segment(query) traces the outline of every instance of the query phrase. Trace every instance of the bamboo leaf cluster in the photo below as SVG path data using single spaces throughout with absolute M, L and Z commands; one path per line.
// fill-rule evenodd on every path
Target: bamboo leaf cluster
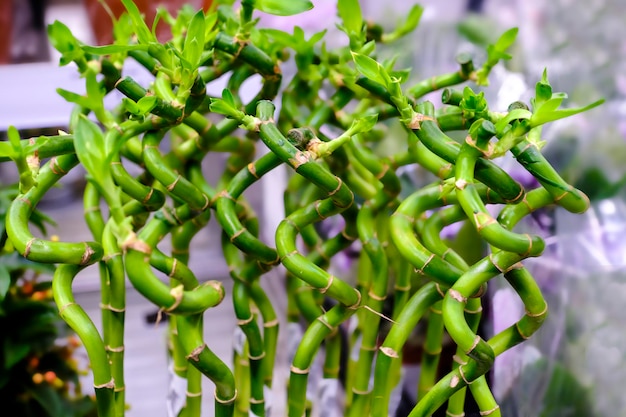
M 73 62 L 86 80 L 86 96 L 59 90 L 61 95 L 76 105 L 67 134 L 23 141 L 11 130 L 11 146 L 0 147 L 2 161 L 14 160 L 20 171 L 20 188 L 7 213 L 6 232 L 13 245 L 27 259 L 57 265 L 52 288 L 60 314 L 82 339 L 91 360 L 100 417 L 124 415 L 124 322 L 126 281 L 172 319 L 169 326 L 175 374 L 188 380 L 187 398 L 181 416 L 200 416 L 200 381 L 203 376 L 214 382 L 216 416 L 267 415 L 278 349 L 279 317 L 261 283 L 270 271 L 284 270 L 288 326 L 306 323 L 300 343 L 290 354 L 287 412 L 289 416 L 308 415 L 312 406 L 310 373 L 316 357 L 322 358 L 324 380 L 341 381 L 346 392 L 343 413 L 348 416 L 388 416 L 411 334 L 423 327 L 422 371 L 412 417 L 429 416 L 446 403 L 449 415 L 462 415 L 467 394 L 474 397 L 482 415 L 501 415 L 485 376 L 501 353 L 533 336 L 549 311 L 538 286 L 522 262 L 527 258 L 541 256 L 546 244 L 541 236 L 515 231 L 515 226 L 536 210 L 555 205 L 580 214 L 590 203 L 584 194 L 567 183 L 541 154 L 543 124 L 593 108 L 601 102 L 574 109 L 560 107 L 566 96 L 552 91 L 545 72 L 530 105 L 514 102 L 509 109 L 492 109 L 478 86 L 486 86 L 490 70 L 508 55 L 518 30 L 512 28 L 487 49 L 487 60 L 476 70 L 471 55 L 458 56 L 458 71 L 411 83 L 410 70 L 395 68 L 395 60 L 380 60 L 377 49 L 415 30 L 423 10 L 417 5 L 391 34 L 364 19 L 358 1 L 339 1 L 338 14 L 349 45 L 330 49 L 321 31 L 307 40 L 298 26 L 290 33 L 256 27 L 255 11 L 290 16 L 312 8 L 310 1 L 243 0 L 236 14 L 226 4 L 208 12 L 183 9 L 176 17 L 159 14 L 172 28 L 172 39 L 161 43 L 131 0 L 122 0 L 128 13 L 118 20 L 113 46 L 85 46 L 59 21 L 48 28 L 52 44 L 62 53 L 61 64 Z M 28 227 L 36 207 L 49 189 L 79 164 L 88 172 L 84 196 L 85 220 L 94 238 L 88 242 L 59 242 L 33 236 Z M 489 282 L 501 276 L 508 281 L 527 309 L 515 325 L 489 338 L 478 331 Z M 221 244 L 234 286 L 227 295 L 220 280 L 201 281 L 189 266 L 196 234 L 203 233 L 212 215 L 219 221 L 221 236 L 210 237 Z M 235 351 L 234 365 L 212 353 L 210 341 L 203 340 L 203 312 L 231 297 L 244 343 Z M 247 191 L 279 166 L 289 170 L 283 205 L 285 215 L 276 230 L 268 230 L 246 198 Z M 97 263 L 102 277 L 102 333 L 73 298 L 72 281 L 85 267 Z M 482 252 L 479 259 L 470 259 L 443 239 L 441 230 L 453 224 L 465 224 Z M 509 154 L 540 183 L 535 189 L 525 189 L 498 161 Z M 209 184 L 202 170 L 203 162 L 213 152 L 227 155 L 220 179 Z M 148 86 L 122 74 L 130 60 L 139 63 L 155 77 Z M 401 178 L 403 170 L 426 170 L 432 183 L 407 188 Z M 349 250 L 357 252 L 356 276 L 336 268 L 337 260 Z M 456 351 L 452 364 L 439 373 L 443 346 L 450 339 Z M 34 153 L 49 159 L 37 171 L 24 166 L 24 155 Z M 280 64 L 291 54 L 296 63 L 296 74 L 284 80 Z M 256 95 L 246 102 L 243 83 L 258 77 Z M 105 108 L 103 99 L 116 90 L 124 96 L 115 108 Z M 219 97 L 207 93 L 207 87 L 220 78 L 227 83 Z M 442 104 L 423 100 L 424 95 L 442 90 Z M 172 251 L 165 254 L 158 246 L 167 239 Z M 341 338 L 347 327 L 351 328 L 347 344 Z M 99 209 L 102 199 L 108 207 L 106 214 Z M 168 275 L 168 285 L 159 279 L 158 274 Z M 352 352 L 346 364 L 341 361 L 346 352 Z

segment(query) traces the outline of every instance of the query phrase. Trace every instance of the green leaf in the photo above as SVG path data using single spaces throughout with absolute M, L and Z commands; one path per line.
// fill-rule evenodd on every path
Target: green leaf
M 265 13 L 273 15 L 284 16 L 291 16 L 313 9 L 313 3 L 308 0 L 291 0 L 287 1 L 283 0 L 256 0 L 255 4 L 255 8 Z
M 73 103 L 77 104 L 80 106 L 87 108 L 91 108 L 92 104 L 91 100 L 87 97 L 81 95 L 61 88 L 57 88 L 57 93 L 67 101 Z
M 130 99 L 126 97 L 122 97 L 122 103 L 123 107 L 126 111 L 135 115 L 140 115 L 141 111 L 137 103 Z
M 74 36 L 68 27 L 59 21 L 56 21 L 49 25 L 47 31 L 49 40 L 53 47 L 61 53 L 60 65 L 66 65 L 73 61 L 76 61 L 82 58 L 84 54 L 77 39 Z
M 533 103 L 533 107 L 538 107 L 544 102 L 552 98 L 552 88 L 548 81 L 547 70 L 548 69 L 544 69 L 541 80 L 536 84 L 535 91 L 535 97 Z
M 374 114 L 372 115 L 368 115 L 358 119 L 353 122 L 352 126 L 356 131 L 352 134 L 367 132 L 373 129 L 376 124 L 378 120 L 378 114 Z
M 494 49 L 499 52 L 503 52 L 507 50 L 512 46 L 516 39 L 518 32 L 518 28 L 511 28 L 502 34 L 499 38 L 494 45 Z
M 531 119 L 532 113 L 525 109 L 515 109 L 509 112 L 508 112 L 506 116 L 499 120 L 498 121 L 495 126 L 496 130 L 499 134 L 504 131 L 507 125 L 514 120 L 525 119 Z
M 204 12 L 200 9 L 193 17 L 190 22 L 187 32 L 183 49 L 183 55 L 187 61 L 191 63 L 193 70 L 198 66 L 201 55 L 204 48 L 205 40 L 205 19 Z
M 227 89 L 223 89 L 222 93 L 222 97 L 223 101 L 232 107 L 236 109 L 237 105 L 233 95 L 231 91 Z
M 156 36 L 151 32 L 143 18 L 142 15 L 134 1 L 130 0 L 121 0 L 129 15 L 133 24 L 139 43 L 148 44 L 157 42 Z
M 357 71 L 364 76 L 385 86 L 388 86 L 391 81 L 390 77 L 383 66 L 372 58 L 368 56 L 353 52 L 351 52 Z
M 397 29 L 391 33 L 383 35 L 383 42 L 391 42 L 396 40 L 414 31 L 417 27 L 421 19 L 424 10 L 422 6 L 415 4 L 411 9 L 408 14 L 406 19 L 401 23 L 397 25 Z
M 158 98 L 155 96 L 149 95 L 151 96 L 145 96 L 140 99 L 137 103 L 138 111 L 139 109 L 140 114 L 144 115 L 147 114 L 153 110 L 156 106 L 158 102 Z
M 20 156 L 23 155 L 23 150 L 21 144 L 21 139 L 19 133 L 19 132 L 14 126 L 10 126 L 8 129 L 7 134 L 8 137 L 12 147 L 15 154 Z
M 363 19 L 359 0 L 338 0 L 337 6 L 338 14 L 342 21 L 348 35 L 355 34 L 360 34 L 362 31 L 363 23 Z
M 0 302 L 3 301 L 10 287 L 11 283 L 11 277 L 8 269 L 4 264 L 0 264 Z
M 84 115 L 80 115 L 77 121 L 77 125 L 74 134 L 74 144 L 77 156 L 89 175 L 98 183 L 102 184 L 107 172 L 109 172 L 109 167 L 106 161 L 106 157 L 104 137 L 101 129 Z
M 65 417 L 68 415 L 67 410 L 65 410 L 60 396 L 56 390 L 49 384 L 39 384 L 31 387 L 29 391 L 33 398 L 45 411 L 47 417 Z
M 586 106 L 582 107 L 565 109 L 547 110 L 546 104 L 551 102 L 553 100 L 550 100 L 541 107 L 530 119 L 531 127 L 535 127 L 543 124 L 561 119 L 584 112 L 603 104 L 605 100 L 601 99 L 594 102 Z
M 23 359 L 29 354 L 30 350 L 30 345 L 26 342 L 22 342 L 16 341 L 10 338 L 4 338 L 4 369 L 10 369 Z

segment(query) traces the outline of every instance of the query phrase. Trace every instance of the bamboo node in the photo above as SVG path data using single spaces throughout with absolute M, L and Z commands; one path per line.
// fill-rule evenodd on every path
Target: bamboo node
M 426 121 L 431 121 L 435 120 L 431 117 L 420 113 L 414 113 L 412 118 L 407 125 L 407 127 L 413 130 L 417 130 L 421 129 L 421 122 Z
M 249 402 L 252 404 L 264 404 L 265 402 L 265 400 L 263 398 L 259 399 L 253 398 L 255 397 L 250 397 Z
M 361 293 L 357 290 L 355 288 L 355 291 L 357 295 L 357 301 L 352 305 L 348 307 L 348 309 L 353 310 L 354 310 L 358 309 L 362 299 L 362 297 Z
M 237 390 L 235 389 L 233 397 L 229 399 L 225 400 L 218 398 L 217 391 L 214 392 L 214 396 L 215 400 L 216 401 L 221 404 L 227 405 L 232 403 L 236 400 L 237 396 Z
M 127 238 L 125 242 L 123 242 L 121 246 L 123 250 L 131 249 L 148 255 L 152 254 L 152 247 L 147 243 L 137 238 L 136 234 L 133 233 Z
M 360 390 L 355 387 L 353 387 L 352 390 L 353 393 L 357 395 L 365 396 L 369 395 L 372 391 L 371 389 L 367 390 Z
M 331 287 L 333 283 L 335 278 L 334 275 L 329 275 L 329 278 L 326 286 L 322 288 L 319 289 L 319 291 L 323 294 L 325 294 Z
M 78 305 L 75 302 L 71 302 L 64 305 L 59 308 L 59 314 L 62 315 L 65 310 L 70 307 L 74 305 Z
M 199 356 L 204 350 L 207 346 L 204 342 L 203 344 L 193 349 L 191 353 L 184 357 L 188 360 L 193 360 L 194 362 L 198 362 L 199 360 Z
M 114 379 L 112 378 L 109 382 L 102 384 L 98 385 L 94 384 L 94 388 L 97 389 L 114 389 L 115 387 Z
M 384 355 L 389 357 L 392 358 L 399 358 L 399 354 L 392 348 L 391 347 L 381 346 L 379 349 Z
M 29 256 L 33 242 L 37 239 L 34 237 L 33 237 L 26 243 L 25 248 L 23 255 L 23 256 L 27 258 Z
M 105 256 L 103 256 L 102 261 L 106 262 L 105 263 L 114 258 L 122 255 L 122 253 L 120 252 L 114 252 L 116 253 L 112 253 Z
M 263 352 L 261 354 L 256 356 L 249 354 L 248 357 L 249 359 L 254 361 L 258 361 L 264 358 L 265 358 L 266 354 L 267 353 Z
M 201 211 L 205 211 L 206 209 L 210 207 L 211 202 L 209 198 L 206 194 L 202 193 L 203 199 L 204 197 L 205 202 L 201 209 Z
M 454 184 L 456 188 L 460 190 L 464 190 L 468 183 L 467 181 L 463 179 L 456 180 Z
M 84 243 L 85 247 L 85 250 L 81 257 L 80 265 L 84 265 L 88 263 L 90 259 L 95 253 L 94 249 L 90 247 L 87 243 Z
M 431 261 L 435 258 L 435 254 L 431 254 L 425 262 L 419 269 L 415 269 L 415 272 L 421 275 L 425 275 L 424 269 L 426 268 Z
M 335 189 L 329 192 L 327 196 L 331 197 L 338 192 L 341 188 L 343 184 L 343 182 L 341 178 L 337 177 L 334 177 L 337 179 L 338 183 Z
M 436 283 L 435 286 L 437 291 L 442 298 L 445 297 L 445 292 L 441 287 L 439 283 Z
M 319 208 L 322 203 L 322 200 L 318 200 L 315 204 L 315 208 L 316 212 L 317 213 L 320 220 L 323 220 L 327 218 L 327 216 L 325 216 L 321 213 Z
M 256 166 L 253 164 L 255 163 L 249 163 L 247 166 L 247 168 L 250 173 L 254 178 L 259 179 L 259 177 L 256 171 Z
M 480 415 L 483 416 L 487 416 L 493 413 L 499 409 L 500 408 L 499 405 L 496 405 L 495 407 L 489 410 L 484 411 L 480 411 Z
M 461 377 L 467 386 L 468 385 L 472 385 L 470 384 L 474 381 L 468 381 L 464 374 L 463 367 L 464 366 L 460 366 L 458 369 Z
M 526 311 L 526 315 L 529 317 L 533 318 L 542 317 L 546 315 L 548 311 L 548 304 L 544 302 L 544 306 L 543 310 L 537 313 L 533 313 L 527 310 Z
M 519 322 L 516 322 L 515 325 L 515 327 L 518 333 L 522 339 L 527 340 L 531 337 L 530 335 L 526 335 L 522 330 L 519 325 Z
M 240 236 L 244 233 L 245 233 L 247 229 L 244 226 L 243 228 L 237 231 L 233 234 L 230 237 L 230 242 L 232 243 Z
M 179 174 L 176 178 L 173 183 L 172 183 L 167 186 L 166 187 L 167 190 L 171 192 L 176 186 L 179 181 L 179 180 L 183 177 Z
M 311 156 L 309 152 L 307 151 L 297 151 L 294 156 L 294 158 L 289 158 L 288 163 L 296 170 L 302 165 L 309 162 Z
M 464 412 L 460 414 L 455 414 L 449 411 L 446 411 L 446 416 L 451 417 L 465 417 L 465 413 Z
M 176 309 L 180 304 L 182 301 L 184 293 L 184 289 L 183 285 L 180 285 L 175 287 L 170 290 L 170 296 L 171 294 L 174 298 L 174 303 L 169 307 L 163 310 L 166 312 L 170 313 Z
M 177 258 L 173 258 L 172 266 L 169 274 L 167 275 L 170 277 L 174 277 L 178 264 L 178 260 Z
M 125 308 L 124 307 L 120 308 L 113 307 L 111 304 L 106 305 L 102 304 L 100 304 L 100 308 L 103 309 L 105 309 L 111 311 L 115 313 L 123 313 L 125 312 Z
M 309 372 L 309 368 L 305 369 L 301 369 L 297 367 L 294 365 L 293 364 L 290 368 L 291 373 L 303 375 L 307 375 Z
M 264 323 L 263 326 L 264 328 L 268 328 L 275 327 L 279 325 L 279 320 L 277 319 L 275 319 Z
M 332 331 L 334 331 L 335 330 L 332 325 L 325 320 L 324 321 L 323 315 L 317 317 L 316 320 L 320 322 L 325 326 Z
M 479 306 L 479 307 L 475 309 L 471 309 L 465 308 L 464 311 L 465 313 L 472 314 L 478 314 L 482 312 L 483 310 L 482 306 Z
M 453 361 L 459 364 L 460 365 L 467 365 L 468 362 L 465 360 L 459 355 L 455 354 L 454 356 L 453 354 Z
M 56 156 L 51 158 L 50 163 L 50 170 L 56 175 L 63 175 L 67 173 L 66 171 L 62 169 L 58 162 L 58 160 Z
M 465 303 L 467 302 L 467 298 L 462 295 L 459 291 L 453 288 L 450 288 L 447 292 L 451 298 L 452 297 L 455 300 L 461 303 Z
M 124 345 L 117 347 L 112 347 L 108 345 L 106 345 L 104 350 L 115 353 L 119 353 L 124 352 L 125 348 Z
M 153 196 L 154 190 L 153 188 L 150 188 L 148 192 L 142 201 L 142 204 L 146 204 L 151 198 Z
M 193 393 L 193 392 L 186 391 L 186 397 L 194 398 L 197 397 L 201 397 L 202 395 L 202 391 L 197 392 Z
M 374 293 L 372 288 L 368 293 L 368 297 L 376 301 L 382 301 L 386 300 L 387 296 L 386 295 L 380 296 Z
M 246 319 L 242 319 L 238 320 L 237 325 L 240 326 L 244 326 L 250 323 L 254 320 L 254 315 L 251 315 L 250 317 Z

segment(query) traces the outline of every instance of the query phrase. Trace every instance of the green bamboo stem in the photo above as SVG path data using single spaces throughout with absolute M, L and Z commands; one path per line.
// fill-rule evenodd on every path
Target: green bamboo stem
M 439 210 L 424 221 L 424 225 L 421 231 L 421 236 L 423 243 L 426 248 L 462 270 L 468 269 L 466 261 L 455 251 L 444 243 L 440 237 L 440 232 L 444 227 L 467 219 L 464 210 L 458 205 L 455 205 Z
M 407 259 L 420 274 L 424 274 L 441 284 L 445 286 L 452 286 L 460 274 L 460 270 L 425 248 L 415 235 L 413 231 L 413 226 L 418 215 L 427 210 L 432 209 L 444 204 L 440 191 L 439 184 L 435 183 L 421 189 L 405 199 L 391 216 L 390 220 L 391 236 L 395 246 L 405 259 Z
M 34 237 L 31 233 L 28 226 L 31 214 L 45 193 L 64 175 L 77 164 L 78 160 L 74 154 L 70 154 L 53 158 L 41 168 L 38 178 L 38 184 L 25 193 L 17 196 L 10 205 L 7 212 L 6 231 L 13 245 L 21 255 L 32 261 L 47 263 L 63 263 L 87 266 L 98 261 L 102 258 L 103 251 L 101 245 L 96 242 L 82 242 L 78 243 L 56 242 Z
M 185 417 L 201 417 L 202 401 L 202 374 L 198 368 L 192 366 L 187 369 L 186 375 L 187 383 L 186 401 L 185 402 L 184 413 Z
M 417 136 L 422 143 L 433 153 L 450 163 L 456 164 L 461 146 L 451 138 L 441 131 L 437 124 L 432 103 L 426 102 L 418 105 L 417 108 L 418 113 L 414 116 L 416 127 L 409 126 Z M 474 177 L 486 185 L 497 193 L 508 203 L 514 203 L 520 201 L 523 197 L 524 191 L 520 184 L 513 180 L 506 172 L 489 160 L 481 158 L 476 163 Z
M 545 247 L 543 240 L 539 237 L 526 234 L 521 235 L 510 231 L 504 228 L 490 215 L 479 196 L 474 183 L 474 172 L 476 163 L 487 148 L 489 140 L 495 133 L 495 129 L 491 123 L 486 121 L 476 121 L 473 126 L 479 125 L 475 136 L 468 136 L 462 146 L 456 163 L 455 178 L 455 188 L 459 203 L 479 234 L 488 242 L 497 248 L 527 256 L 539 256 Z
M 380 318 L 378 314 L 382 314 L 383 304 L 387 296 L 389 271 L 389 265 L 387 255 L 384 249 L 385 242 L 377 232 L 375 218 L 400 192 L 400 183 L 398 178 L 390 168 L 388 160 L 378 160 L 366 151 L 356 136 L 353 143 L 349 144 L 355 155 L 384 186 L 372 199 L 365 202 L 357 215 L 357 228 L 360 240 L 366 253 L 369 257 L 371 264 L 375 266 L 365 303 L 371 310 L 377 313 L 367 319 L 367 325 L 363 326 L 359 357 L 356 367 L 356 374 L 352 388 L 353 394 L 349 415 L 357 416 L 367 412 L 370 398 L 370 390 L 369 386 L 372 366 L 377 346 Z
M 338 304 L 321 316 L 309 326 L 302 339 L 299 345 L 292 363 L 288 389 L 288 416 L 293 417 L 300 417 L 305 414 L 306 402 L 306 389 L 308 378 L 308 374 L 314 358 L 323 340 L 337 331 L 337 326 L 351 316 L 356 310 L 342 304 Z
M 106 348 L 96 327 L 84 310 L 75 302 L 71 288 L 73 279 L 82 268 L 81 266 L 64 264 L 59 266 L 56 270 L 52 282 L 52 288 L 55 301 L 60 315 L 68 324 L 81 340 L 87 352 L 93 374 L 97 408 L 99 417 L 117 417 L 116 411 L 115 392 L 115 382 L 112 377 Z
M 104 318 L 106 314 L 109 318 L 103 327 L 105 346 L 110 362 L 112 376 L 115 381 L 115 398 L 118 415 L 123 415 L 126 406 L 125 399 L 124 360 L 124 332 L 126 300 L 125 274 L 121 251 L 111 230 L 111 222 L 108 222 L 103 231 L 102 243 L 104 250 L 104 260 L 108 272 L 107 277 L 107 285 L 102 287 L 101 292 L 109 294 L 108 301 L 103 298 L 101 308 Z
M 428 316 L 428 321 L 426 335 L 420 365 L 420 376 L 418 381 L 417 394 L 417 401 L 419 402 L 427 392 L 431 390 L 434 385 L 438 375 L 438 370 L 442 348 L 442 341 L 444 334 L 444 328 L 441 307 L 441 301 L 437 301 L 430 309 Z
M 476 333 L 480 324 L 480 320 L 482 315 L 482 307 L 480 298 L 469 298 L 465 310 L 465 315 L 468 325 L 473 332 Z M 489 404 L 493 399 L 490 392 L 487 387 L 487 392 L 482 388 L 479 389 L 476 396 L 472 387 L 481 387 L 486 386 L 487 382 L 485 376 L 479 376 L 470 386 L 471 391 L 478 403 L 480 410 L 492 410 L 496 404 Z M 461 388 L 448 399 L 448 404 L 447 413 L 454 415 L 463 414 L 465 408 L 466 388 Z M 458 347 L 454 356 L 453 369 L 457 369 L 458 367 L 467 363 L 468 357 L 462 348 Z
M 258 258 L 261 262 L 271 265 L 278 263 L 278 255 L 275 250 L 262 242 L 245 227 L 238 218 L 235 210 L 238 198 L 247 188 L 282 162 L 273 154 L 269 153 L 260 158 L 243 169 L 231 180 L 227 189 L 217 194 L 214 205 L 216 210 L 216 218 L 229 237 L 230 241 L 245 253 Z
M 21 142 L 21 146 L 24 151 L 30 147 L 34 147 L 39 158 L 43 160 L 51 157 L 74 153 L 74 135 L 63 134 L 56 136 L 41 136 L 36 138 L 22 139 Z M 10 146 L 10 144 L 5 142 L 0 142 L 0 163 L 13 160 L 7 155 L 3 155 L 3 153 L 7 153 Z
M 126 252 L 125 261 L 128 276 L 135 289 L 158 306 L 168 313 L 193 314 L 198 314 L 220 303 L 224 295 L 223 289 L 219 281 L 207 281 L 190 290 L 186 290 L 182 285 L 173 289 L 162 283 L 154 274 L 149 263 L 153 247 L 174 227 L 183 223 L 191 214 L 187 207 L 183 206 L 175 211 L 162 210 L 150 221 L 134 240 L 125 243 Z
M 527 140 L 523 140 L 518 145 L 514 146 L 511 150 L 517 161 L 521 163 L 554 198 L 556 203 L 571 212 L 576 213 L 584 213 L 588 208 L 590 203 L 588 198 L 584 193 L 565 182 L 562 178 L 550 164 L 541 153 L 536 144 L 531 143 Z
M 234 371 L 235 384 L 236 382 L 237 397 L 235 401 L 235 405 L 234 416 L 239 417 L 248 417 L 250 414 L 250 393 L 251 389 L 250 378 L 250 369 L 248 355 L 247 343 L 245 343 L 240 352 L 237 348 L 233 350 Z
M 237 395 L 235 387 L 235 381 L 232 372 L 224 362 L 212 352 L 203 340 L 202 335 L 202 315 L 192 315 L 188 316 L 176 315 L 176 319 L 179 336 L 181 343 L 187 354 L 187 361 L 215 383 L 216 388 L 215 393 L 215 417 L 232 417 L 234 412 L 234 406 Z
M 423 286 L 413 294 L 397 317 L 387 336 L 379 348 L 374 373 L 374 387 L 372 393 L 372 404 L 371 413 L 372 417 L 382 417 L 388 415 L 388 407 L 391 388 L 388 383 L 388 373 L 394 362 L 399 361 L 402 349 L 412 330 L 423 316 L 433 304 L 440 300 L 442 296 L 436 284 L 431 282 Z
M 155 107 L 151 111 L 151 113 L 167 120 L 174 124 L 180 123 L 184 117 L 183 109 L 176 103 L 169 103 L 162 100 L 158 99 Z M 117 81 L 115 88 L 127 97 L 136 102 L 142 98 L 151 94 L 134 80 L 128 76 Z
M 463 83 L 474 76 L 474 67 L 472 59 L 470 55 L 466 53 L 462 53 L 457 56 L 457 61 L 460 66 L 459 71 L 447 74 L 435 76 L 425 80 L 421 81 L 408 89 L 408 94 L 415 99 L 418 99 L 431 92 L 447 87 Z
M 146 168 L 150 174 L 162 184 L 170 194 L 183 201 L 188 204 L 191 209 L 197 211 L 205 211 L 209 206 L 209 197 L 196 187 L 188 180 L 180 174 L 169 168 L 159 150 L 158 146 L 163 136 L 163 132 L 149 131 L 144 135 L 143 142 L 143 157 Z
M 264 416 L 265 414 L 263 387 L 264 386 L 262 362 L 265 356 L 265 352 L 263 339 L 255 317 L 250 308 L 250 297 L 245 284 L 241 281 L 235 280 L 233 287 L 233 303 L 239 326 L 246 336 L 248 344 L 248 357 L 250 369 L 250 411 L 258 416 Z

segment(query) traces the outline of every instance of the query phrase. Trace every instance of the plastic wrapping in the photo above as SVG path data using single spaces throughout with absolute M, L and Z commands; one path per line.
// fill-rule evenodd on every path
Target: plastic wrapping
M 554 214 L 556 234 L 547 240 L 547 254 L 539 260 L 526 263 L 540 285 L 550 307 L 550 314 L 544 325 L 532 339 L 497 358 L 494 373 L 494 388 L 505 416 L 597 416 L 620 415 L 626 408 L 626 400 L 620 388 L 626 383 L 626 369 L 622 366 L 626 351 L 626 335 L 623 330 L 623 301 L 626 296 L 626 242 L 623 238 L 626 227 L 626 202 L 622 196 L 596 201 L 584 216 L 575 215 L 559 209 Z M 511 290 L 504 285 L 493 294 L 493 308 L 498 312 L 494 327 L 496 332 L 520 317 L 523 311 Z

